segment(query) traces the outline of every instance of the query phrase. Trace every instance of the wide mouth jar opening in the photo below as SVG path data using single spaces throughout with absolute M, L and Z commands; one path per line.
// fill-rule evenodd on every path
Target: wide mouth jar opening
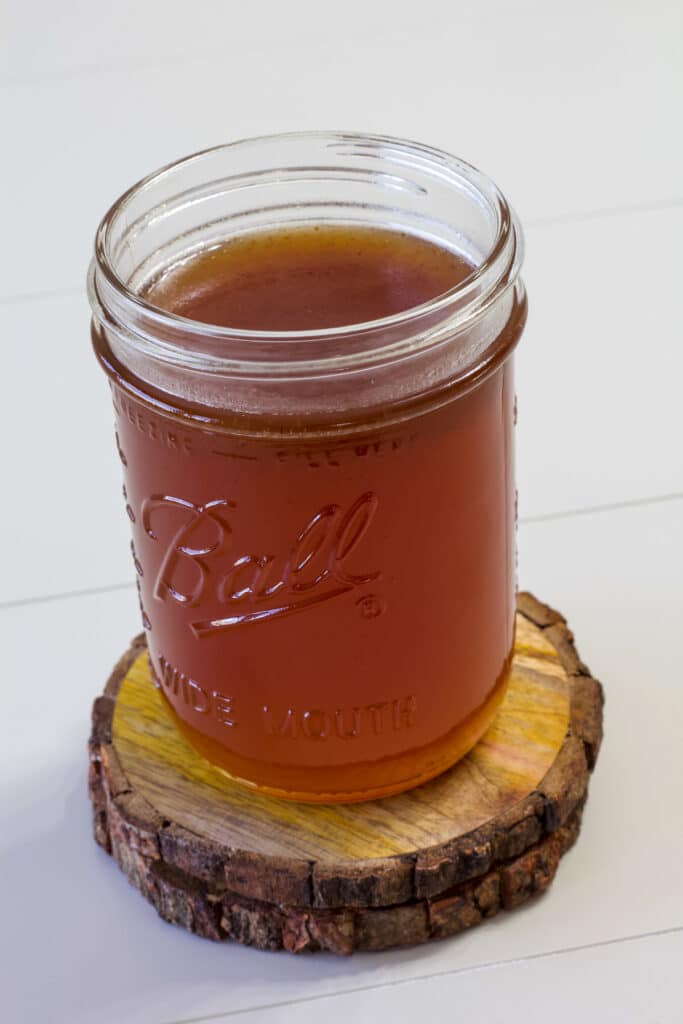
M 424 145 L 389 137 L 343 132 L 314 132 L 266 136 L 219 146 L 173 163 L 137 183 L 114 203 L 99 226 L 88 282 L 95 332 L 102 337 L 114 360 L 143 382 L 166 393 L 208 406 L 225 404 L 225 380 L 232 380 L 231 401 L 235 408 L 253 412 L 267 405 L 286 414 L 289 399 L 284 381 L 308 382 L 307 401 L 324 391 L 335 408 L 333 378 L 352 376 L 375 390 L 362 401 L 400 401 L 414 392 L 478 373 L 516 304 L 524 300 L 519 276 L 523 238 L 516 218 L 499 189 L 483 174 L 460 159 Z M 174 265 L 240 234 L 316 224 L 375 226 L 413 234 L 455 252 L 473 265 L 472 273 L 452 289 L 423 304 L 380 319 L 321 330 L 251 331 L 197 322 L 155 307 L 141 293 L 147 284 Z M 391 367 L 393 384 L 383 379 Z

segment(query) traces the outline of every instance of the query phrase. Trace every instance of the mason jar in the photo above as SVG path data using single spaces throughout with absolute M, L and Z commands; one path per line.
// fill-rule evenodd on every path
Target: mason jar
M 355 801 L 385 796 L 417 785 L 453 766 L 486 731 L 505 693 L 515 637 L 515 525 L 513 353 L 526 319 L 526 298 L 519 274 L 523 245 L 519 224 L 501 192 L 485 175 L 456 157 L 410 141 L 359 134 L 318 132 L 255 138 L 198 153 L 153 173 L 117 199 L 100 224 L 89 279 L 93 345 L 111 388 L 142 618 L 149 652 L 150 675 L 176 725 L 198 752 L 235 779 L 280 797 L 313 802 Z M 418 236 L 463 257 L 472 269 L 456 286 L 424 303 L 376 320 L 317 330 L 246 330 L 200 322 L 160 308 L 148 299 L 147 284 L 183 261 L 245 233 L 332 224 L 393 230 Z

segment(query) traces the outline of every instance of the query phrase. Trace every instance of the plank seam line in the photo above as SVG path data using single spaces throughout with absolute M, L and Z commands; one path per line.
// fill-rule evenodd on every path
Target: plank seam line
M 522 957 L 487 962 L 467 967 L 398 979 L 384 983 L 358 986 L 351 988 L 316 994 L 303 998 L 260 1004 L 256 1006 L 230 1010 L 196 1017 L 168 1020 L 162 1024 L 206 1024 L 213 1021 L 219 1022 L 223 1019 L 290 1006 L 294 1008 L 299 1005 L 361 993 L 397 987 L 413 983 L 467 974 L 557 957 L 589 950 L 612 946 L 653 938 L 677 934 L 683 932 L 683 925 L 673 927 L 547 951 Z

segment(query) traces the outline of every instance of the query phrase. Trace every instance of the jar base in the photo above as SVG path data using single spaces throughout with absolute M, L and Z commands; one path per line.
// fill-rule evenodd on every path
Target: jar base
M 227 939 L 269 950 L 350 952 L 381 949 L 445 938 L 522 902 L 551 883 L 560 856 L 576 840 L 591 771 L 598 757 L 602 726 L 603 690 L 580 661 L 570 632 L 559 614 L 524 593 L 518 603 L 516 657 L 507 694 L 493 724 L 462 766 L 404 798 L 335 807 L 280 802 L 228 782 L 181 738 L 151 680 L 146 644 L 140 636 L 122 656 L 93 707 L 89 775 L 94 837 L 164 919 L 215 940 Z
M 236 754 L 196 731 L 179 717 L 170 703 L 165 702 L 176 728 L 198 753 L 230 780 L 248 789 L 287 801 L 311 804 L 349 804 L 366 802 L 391 796 L 410 790 L 440 775 L 451 768 L 471 750 L 490 726 L 506 693 L 510 672 L 510 660 L 485 702 L 464 720 L 446 734 L 427 746 L 376 762 L 329 766 L 294 766 L 257 762 Z M 318 787 L 315 791 L 310 788 L 312 776 L 318 780 Z M 278 784 L 286 779 L 287 785 Z

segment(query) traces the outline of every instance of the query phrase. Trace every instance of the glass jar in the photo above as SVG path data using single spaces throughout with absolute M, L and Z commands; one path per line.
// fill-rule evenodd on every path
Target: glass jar
M 487 729 L 505 692 L 514 641 L 515 573 L 514 399 L 511 357 L 525 322 L 526 300 L 519 274 L 522 244 L 518 222 L 497 187 L 472 166 L 435 149 L 392 138 L 342 133 L 303 133 L 252 139 L 198 153 L 150 175 L 119 198 L 100 223 L 89 281 L 94 348 L 111 385 L 139 596 L 153 677 L 179 729 L 205 757 L 237 779 L 278 796 L 313 802 L 355 801 L 396 793 L 433 777 L 460 759 Z M 318 331 L 240 331 L 185 319 L 151 305 L 140 293 L 163 270 L 238 233 L 317 223 L 375 226 L 411 232 L 463 255 L 474 267 L 466 281 L 423 305 L 374 321 Z

